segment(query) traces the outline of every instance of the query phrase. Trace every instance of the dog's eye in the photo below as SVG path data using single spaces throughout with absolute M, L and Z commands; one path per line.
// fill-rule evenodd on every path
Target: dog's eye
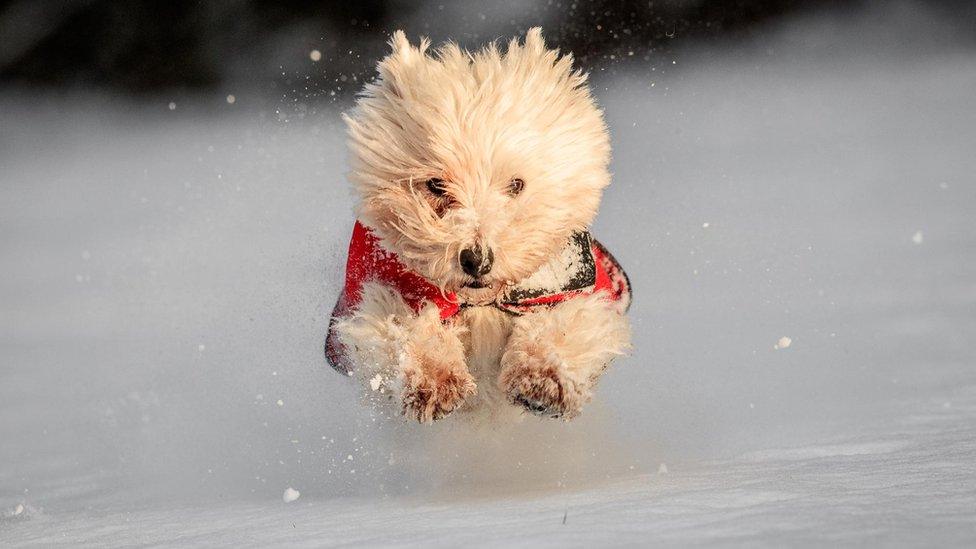
M 426 181 L 426 186 L 429 192 L 434 195 L 439 197 L 444 195 L 446 192 L 446 187 L 445 182 L 441 179 L 437 178 L 433 178 Z
M 525 184 L 524 180 L 518 178 L 514 178 L 509 182 L 508 193 L 513 196 L 517 196 L 523 191 Z

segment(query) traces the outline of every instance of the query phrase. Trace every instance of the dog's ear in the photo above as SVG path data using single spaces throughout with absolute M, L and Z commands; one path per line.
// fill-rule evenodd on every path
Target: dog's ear
M 396 30 L 392 35 L 388 43 L 390 44 L 391 50 L 390 57 L 395 57 L 408 56 L 412 48 L 403 30 Z
M 430 46 L 430 40 L 426 37 L 422 37 L 418 47 L 412 47 L 403 30 L 396 30 L 392 35 L 388 43 L 391 48 L 391 52 L 379 63 L 384 64 L 399 63 L 397 64 L 409 65 L 423 60 L 427 57 L 427 52 Z
M 525 48 L 536 53 L 542 53 L 547 49 L 542 34 L 542 28 L 537 26 L 529 29 L 526 34 L 525 41 Z
M 542 31 L 541 27 L 533 27 L 528 30 L 522 43 L 521 44 L 518 37 L 514 37 L 509 41 L 507 51 L 514 56 L 521 56 L 540 57 L 545 56 L 548 52 L 542 35 Z M 494 44 L 489 44 L 488 51 L 494 51 Z
M 427 60 L 427 51 L 430 45 L 429 38 L 423 37 L 417 47 L 412 46 L 402 30 L 396 30 L 388 41 L 391 48 L 390 53 L 377 64 L 381 79 L 385 83 L 388 90 L 395 96 L 403 98 L 405 90 L 402 85 L 405 76 Z
M 570 51 L 562 54 L 557 48 L 549 49 L 544 40 L 541 27 L 532 27 L 527 31 L 523 43 L 519 42 L 518 38 L 513 38 L 509 44 L 505 60 L 513 65 L 513 70 L 529 73 L 546 73 L 556 75 L 557 80 L 562 80 L 569 83 L 571 88 L 580 88 L 585 84 L 586 76 L 582 71 L 573 68 L 574 57 Z

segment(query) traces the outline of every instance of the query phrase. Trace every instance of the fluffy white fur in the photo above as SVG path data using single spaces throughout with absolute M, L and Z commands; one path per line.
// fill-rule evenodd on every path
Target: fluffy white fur
M 513 39 L 503 51 L 494 44 L 470 54 L 451 42 L 432 52 L 426 39 L 414 48 L 399 30 L 391 40 L 392 52 L 379 63 L 379 78 L 367 87 L 347 119 L 351 157 L 351 179 L 359 196 L 358 217 L 379 235 L 385 248 L 396 253 L 407 267 L 471 303 L 490 301 L 508 286 L 530 275 L 562 248 L 573 231 L 586 229 L 596 214 L 603 189 L 609 184 L 609 137 L 600 112 L 585 85 L 586 77 L 572 68 L 572 58 L 546 48 L 539 28 L 529 30 L 523 44 Z M 394 292 L 376 283 L 366 286 L 362 305 L 336 327 L 368 395 L 390 399 L 405 416 L 427 423 L 458 409 L 496 414 L 524 409 L 544 416 L 573 417 L 590 398 L 592 388 L 612 358 L 628 347 L 628 321 L 599 296 L 572 300 L 516 318 L 491 307 L 470 307 L 448 322 L 441 322 L 433 305 L 416 314 Z M 464 286 L 473 280 L 458 266 L 459 251 L 476 245 L 494 250 L 494 266 L 483 279 L 488 287 L 476 290 Z M 446 194 L 437 197 L 426 188 L 427 180 L 442 179 Z M 512 179 L 524 180 L 524 190 L 515 197 L 509 190 Z

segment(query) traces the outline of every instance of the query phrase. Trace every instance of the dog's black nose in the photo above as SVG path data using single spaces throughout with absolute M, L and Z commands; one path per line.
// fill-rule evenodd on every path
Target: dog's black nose
M 486 274 L 491 270 L 493 262 L 493 251 L 489 248 L 483 249 L 476 245 L 475 247 L 462 250 L 459 255 L 459 262 L 464 272 L 474 278 L 478 278 Z

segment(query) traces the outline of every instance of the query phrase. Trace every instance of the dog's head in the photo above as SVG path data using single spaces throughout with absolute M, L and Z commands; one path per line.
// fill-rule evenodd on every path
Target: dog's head
M 414 48 L 399 30 L 391 40 L 392 52 L 378 64 L 379 78 L 366 86 L 354 110 L 346 117 L 351 148 L 351 177 L 359 195 L 358 215 L 379 234 L 385 247 L 398 254 L 403 264 L 447 291 L 499 286 L 524 279 L 561 250 L 573 232 L 586 229 L 597 212 L 602 191 L 609 183 L 609 139 L 602 115 L 588 91 L 585 75 L 573 69 L 571 57 L 546 48 L 539 28 L 529 30 L 523 44 L 513 39 L 503 53 L 493 44 L 473 54 L 449 43 L 430 53 L 426 39 Z

